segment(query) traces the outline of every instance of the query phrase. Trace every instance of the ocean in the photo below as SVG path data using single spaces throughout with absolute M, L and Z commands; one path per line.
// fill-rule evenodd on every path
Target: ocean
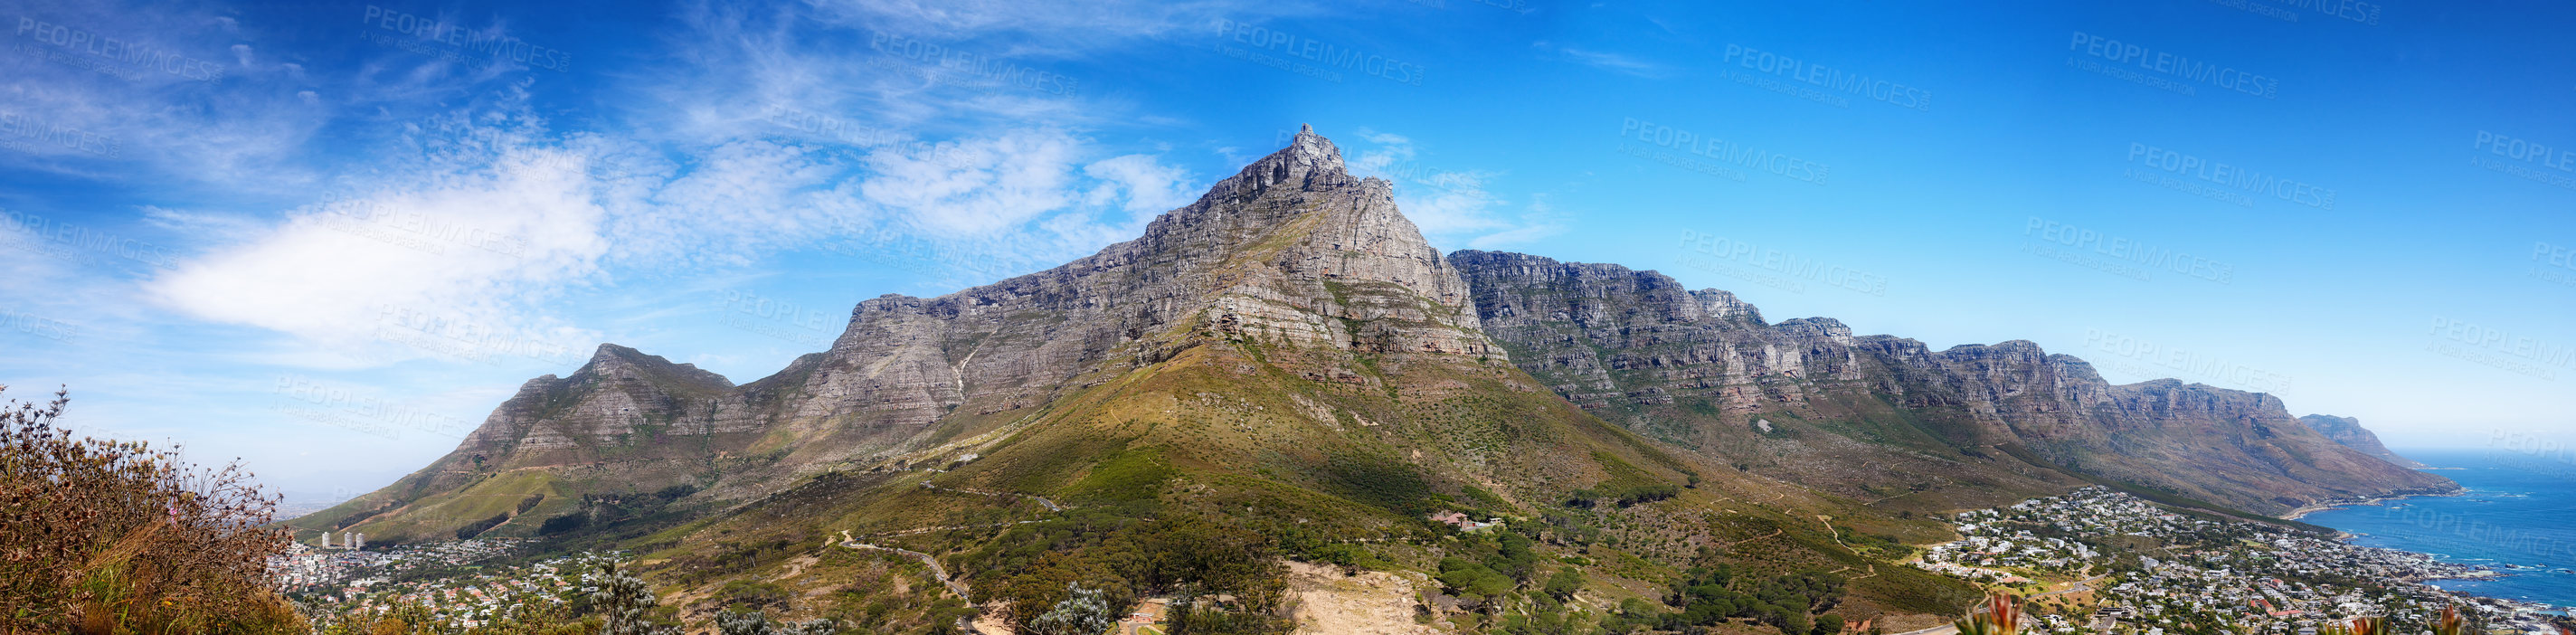
M 2309 514 L 2299 520 L 2356 534 L 2356 544 L 2430 554 L 2449 563 L 2490 566 L 2505 576 L 2487 579 L 2434 581 L 2433 586 L 2476 595 L 2533 601 L 2564 607 L 2576 606 L 2576 459 L 2563 452 L 2541 454 L 2500 448 L 2496 450 L 2418 450 L 2399 453 L 2435 468 L 2427 471 L 2456 480 L 2468 490 L 2458 496 L 2421 496 L 2392 500 L 2381 506 L 2352 506 Z

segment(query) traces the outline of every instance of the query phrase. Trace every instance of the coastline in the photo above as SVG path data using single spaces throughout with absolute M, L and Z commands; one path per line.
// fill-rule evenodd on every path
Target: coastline
M 2452 491 L 2435 493 L 2426 492 L 2395 494 L 2353 500 L 2314 502 L 2292 510 L 2278 517 L 2283 520 L 2297 520 L 2313 513 L 2353 506 L 2380 506 L 2392 501 L 2416 497 L 2438 497 L 2466 495 L 2470 490 L 2464 486 Z
M 2402 578 L 2402 582 L 2419 585 L 2438 593 L 2456 597 L 2482 599 L 2488 602 L 2523 610 L 2562 614 L 2576 612 L 2576 608 L 2547 602 L 2500 597 L 2467 591 L 2444 589 L 2432 583 L 2443 581 L 2470 581 L 2487 580 L 2515 575 L 2510 571 L 2500 571 L 2485 565 L 2472 565 L 2447 561 L 2437 554 L 2384 547 L 2363 547 L 2405 553 L 2420 557 L 2429 563 L 2437 563 L 2451 569 L 2452 574 Z M 2472 491 L 2464 486 L 2451 492 L 2401 494 L 2335 502 L 2314 503 L 2295 509 L 2279 518 L 2286 520 L 2295 520 L 2314 513 L 2354 506 L 2382 506 L 2394 501 L 2416 497 L 2446 497 L 2467 495 Z M 2360 547 L 2354 540 L 2359 535 L 2335 528 L 2337 542 Z
M 2430 496 L 2435 494 L 2407 494 L 2376 497 L 2355 501 L 2341 501 L 2312 503 L 2295 509 L 2277 518 L 2284 520 L 2298 520 L 2313 513 L 2353 506 L 2378 506 L 2390 501 L 2416 496 Z

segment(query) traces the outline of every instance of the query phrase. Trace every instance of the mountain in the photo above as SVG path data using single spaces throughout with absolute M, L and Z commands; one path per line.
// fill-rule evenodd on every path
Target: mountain
M 1196 585 L 1257 620 L 1293 593 L 1304 610 L 1328 611 L 1351 595 L 1336 575 L 1278 569 L 1279 557 L 1369 572 L 1367 599 L 1442 620 L 1486 620 L 1467 608 L 1504 606 L 1527 619 L 1563 614 L 1567 600 L 1613 605 L 1722 568 L 1816 595 L 1806 611 L 1764 616 L 1787 625 L 1824 613 L 1906 629 L 1933 625 L 1977 593 L 1956 580 L 1893 564 L 1911 544 L 1949 539 L 1946 527 L 1918 513 L 1986 505 L 2109 479 L 2227 502 L 2272 504 L 2441 484 L 2332 444 L 2279 415 L 2277 399 L 2168 382 L 2107 387 L 2079 361 L 2020 342 L 1931 353 L 1912 340 L 1856 336 L 1829 319 L 1766 323 L 1755 309 L 1720 291 L 1685 291 L 1657 273 L 1474 251 L 1442 256 L 1396 208 L 1388 181 L 1349 175 L 1338 147 L 1306 128 L 1293 141 L 1148 224 L 1140 236 L 1055 268 L 927 299 L 891 294 L 861 302 L 834 344 L 749 384 L 610 344 L 569 376 L 531 379 L 449 455 L 388 487 L 288 524 L 367 533 L 376 544 L 470 535 L 551 537 L 558 548 L 625 548 L 683 616 L 703 620 L 719 607 L 766 606 L 800 616 L 833 615 L 915 633 L 963 616 L 1028 620 L 1078 583 L 1149 595 Z M 1534 578 L 1576 574 L 1579 594 L 1540 599 Z M 1509 530 L 1460 530 L 1498 517 Z
M 705 475 L 745 461 L 736 456 L 762 439 L 765 427 L 749 407 L 745 392 L 720 375 L 613 344 L 603 344 L 583 366 L 566 377 L 547 375 L 526 382 L 446 456 L 384 488 L 289 522 L 291 528 L 361 531 L 382 542 L 441 538 L 489 518 L 503 519 L 476 532 L 500 536 L 533 536 L 543 519 L 578 509 L 585 494 L 656 492 L 675 485 L 685 489 Z
M 1932 351 L 1916 340 L 1881 335 L 1859 336 L 1828 317 L 1766 322 L 1757 309 L 1723 290 L 1688 290 L 1663 274 L 1603 264 L 1563 263 L 1537 256 L 1470 250 L 1448 257 L 1467 277 L 1485 327 L 1525 370 L 1595 415 L 1731 464 L 1796 475 L 1802 484 L 1896 508 L 1940 509 L 1979 505 L 2063 486 L 2072 478 L 2107 481 L 2271 515 L 2325 502 L 2402 493 L 2449 491 L 2457 485 L 2337 444 L 2292 420 L 2277 397 L 2165 380 L 2111 386 L 2079 357 L 2048 353 L 2027 340 Z
M 2319 414 L 2312 414 L 2299 417 L 2300 422 L 2328 439 L 2369 456 L 2377 457 L 2397 465 L 2411 469 L 2424 469 L 2426 465 L 2395 453 L 2384 446 L 2373 432 L 2361 426 L 2358 419 Z

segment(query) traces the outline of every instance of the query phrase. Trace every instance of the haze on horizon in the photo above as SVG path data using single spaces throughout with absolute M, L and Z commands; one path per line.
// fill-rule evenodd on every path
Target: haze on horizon
M 69 385 L 74 429 L 182 443 L 200 458 L 236 458 L 290 492 L 368 491 L 444 452 L 529 377 L 567 374 L 607 341 L 751 382 L 830 344 L 857 302 L 891 292 L 928 297 L 1056 265 L 1124 239 L 1310 124 L 1342 146 L 1352 170 L 1393 180 L 1402 209 L 1440 249 L 1504 250 L 1662 271 L 1691 286 L 1731 290 L 1775 320 L 1816 315 L 1941 347 L 2022 339 L 2089 360 L 2114 383 L 2165 377 L 2280 395 L 2293 413 L 2356 416 L 2395 449 L 2442 447 L 2565 453 L 2576 432 L 2576 121 L 2565 117 L 2576 74 L 2558 46 L 2576 7 L 2166 0 L 2094 8 L 2035 3 L 1973 11 L 1858 4 L 1624 7 L 1519 0 L 1071 5 L 861 1 L 550 6 L 508 3 L 335 4 L 28 2 L 8 10 L 0 109 L 0 264 L 12 301 L 0 307 L 0 381 L 21 401 Z

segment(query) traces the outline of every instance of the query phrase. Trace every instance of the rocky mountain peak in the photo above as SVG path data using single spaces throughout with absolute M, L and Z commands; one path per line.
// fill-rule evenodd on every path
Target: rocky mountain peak
M 636 349 L 610 343 L 602 343 L 587 362 L 568 379 L 576 383 L 602 379 L 620 382 L 642 382 L 664 392 L 707 394 L 728 392 L 733 386 L 732 382 L 719 374 L 701 369 L 687 363 L 673 363 L 662 357 L 644 353 Z
M 1248 165 L 1235 175 L 1220 182 L 1210 189 L 1202 201 L 1236 201 L 1254 198 L 1273 188 L 1284 186 L 1306 191 L 1316 191 L 1358 183 L 1348 173 L 1341 153 L 1337 146 L 1305 124 L 1286 147 Z
M 2418 469 L 2427 467 L 2420 462 L 2399 455 L 2388 449 L 2373 432 L 2362 426 L 2357 418 L 2318 414 L 2311 414 L 2299 417 L 2300 422 L 2329 440 L 2362 453 L 2380 458 L 2403 467 Z

